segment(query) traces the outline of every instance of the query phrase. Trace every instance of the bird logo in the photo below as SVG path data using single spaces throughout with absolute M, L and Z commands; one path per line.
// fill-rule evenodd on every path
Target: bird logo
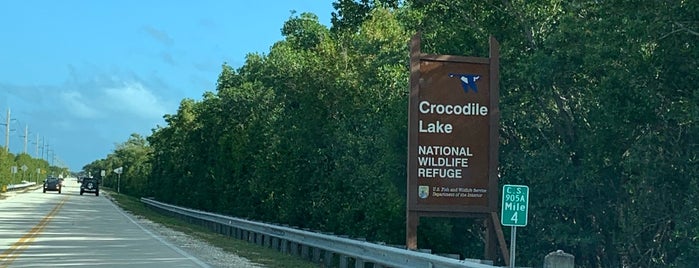
M 449 74 L 449 77 L 458 77 L 461 82 L 462 87 L 465 93 L 468 93 L 470 87 L 476 94 L 478 91 L 476 81 L 480 79 L 480 75 L 466 74 Z

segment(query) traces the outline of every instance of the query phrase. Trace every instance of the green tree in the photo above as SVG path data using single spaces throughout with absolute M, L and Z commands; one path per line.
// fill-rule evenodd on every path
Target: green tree
M 122 193 L 134 196 L 145 196 L 151 194 L 149 190 L 149 180 L 152 170 L 151 163 L 152 151 L 146 139 L 139 134 L 134 133 L 123 143 L 116 145 L 113 153 L 111 153 L 104 159 L 97 160 L 83 167 L 84 175 L 90 175 L 94 177 L 100 178 L 104 186 L 112 188 Z M 120 176 L 113 171 L 120 167 L 124 170 Z M 105 176 L 100 175 L 104 170 Z
M 699 265 L 698 190 L 699 91 L 695 90 L 699 80 L 698 1 L 603 2 L 595 1 L 407 1 L 400 7 L 397 1 L 336 1 L 332 30 L 322 25 L 313 13 L 292 14 L 281 30 L 285 39 L 275 43 L 267 55 L 249 54 L 244 65 L 236 70 L 224 64 L 214 92 L 205 92 L 201 101 L 183 99 L 176 114 L 165 116 L 166 126 L 158 126 L 145 142 L 137 138 L 87 168 L 137 167 L 125 186 L 130 193 L 152 195 L 160 200 L 194 208 L 402 244 L 404 232 L 407 124 L 408 39 L 414 32 L 422 32 L 424 52 L 484 57 L 488 55 L 488 37 L 494 35 L 501 44 L 501 66 L 500 183 L 528 184 L 532 190 L 529 226 L 518 232 L 520 264 L 540 266 L 544 254 L 559 249 L 575 254 L 577 265 L 584 267 L 689 267 Z M 427 219 L 421 223 L 419 244 L 439 252 L 458 252 L 468 257 L 478 257 L 482 251 L 481 229 L 470 219 Z M 0 175 L 8 171 L 13 159 L 0 154 Z
M 181 194 L 191 187 L 190 183 L 193 179 L 192 173 L 189 167 L 195 164 L 190 161 L 193 156 L 192 152 L 188 150 L 186 141 L 189 139 L 189 131 L 194 122 L 195 118 L 193 114 L 193 109 L 196 104 L 195 100 L 185 99 L 180 104 L 177 114 L 164 116 L 166 122 L 169 126 L 156 128 L 147 140 L 153 149 L 154 159 L 150 180 L 151 183 L 158 186 L 157 190 L 152 193 L 157 199 L 176 204 L 181 205 L 188 204 L 189 196 Z
M 14 156 L 6 150 L 3 148 L 0 152 L 0 187 L 4 186 L 2 185 L 7 185 L 12 183 L 11 179 L 12 177 L 11 170 L 11 166 L 15 165 L 14 164 Z
M 33 158 L 29 154 L 23 153 L 19 153 L 15 158 L 15 166 L 17 166 L 17 174 L 14 174 L 14 183 L 18 183 L 23 180 L 29 181 L 32 171 L 33 170 L 29 168 L 32 166 Z M 26 170 L 21 169 L 25 165 Z
M 332 3 L 335 11 L 331 13 L 332 32 L 354 32 L 360 28 L 365 21 L 371 18 L 372 9 L 373 10 L 379 7 L 386 8 L 398 8 L 400 2 L 396 0 L 374 1 L 376 0 L 362 0 L 358 1 L 352 0 L 340 0 Z
M 690 256 L 696 255 L 678 249 L 696 240 L 696 228 L 681 224 L 679 218 L 696 219 L 696 211 L 677 209 L 696 204 L 688 190 L 696 185 L 696 144 L 688 141 L 696 139 L 696 94 L 691 85 L 697 80 L 696 15 L 696 3 L 651 1 L 642 3 L 628 2 L 602 3 L 595 1 L 529 1 L 479 2 L 411 1 L 402 14 L 411 27 L 423 33 L 425 49 L 433 53 L 484 56 L 487 35 L 495 35 L 501 43 L 501 175 L 504 183 L 529 184 L 533 191 L 531 225 L 518 233 L 527 246 L 517 248 L 521 255 L 532 256 L 557 249 L 563 249 L 574 254 L 578 264 L 587 267 L 630 266 L 684 266 L 697 263 Z M 646 211 L 659 200 L 664 200 L 654 210 Z M 536 266 L 540 258 L 532 258 L 532 264 Z
M 109 155 L 108 161 L 112 158 L 114 159 L 111 166 L 105 171 L 111 173 L 115 169 L 120 167 L 123 168 L 123 172 L 120 176 L 120 185 L 117 185 L 121 192 L 135 196 L 142 196 L 146 195 L 148 188 L 148 181 L 151 170 L 151 150 L 145 138 L 139 134 L 133 133 L 125 142 L 116 146 L 114 153 Z

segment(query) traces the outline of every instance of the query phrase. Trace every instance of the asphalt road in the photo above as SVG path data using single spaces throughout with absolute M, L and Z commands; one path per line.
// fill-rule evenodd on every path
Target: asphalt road
M 67 180 L 61 194 L 54 192 L 42 193 L 41 189 L 14 195 L 0 201 L 0 268 L 11 267 L 166 267 L 209 267 L 208 265 L 170 244 L 139 225 L 129 215 L 125 214 L 101 193 L 99 197 L 89 193 L 79 195 L 79 184 L 74 180 Z

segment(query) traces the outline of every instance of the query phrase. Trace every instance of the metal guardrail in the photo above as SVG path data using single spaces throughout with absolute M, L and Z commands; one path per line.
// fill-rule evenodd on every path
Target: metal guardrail
M 14 184 L 8 184 L 7 187 L 7 191 L 9 191 L 21 189 L 36 185 L 36 182 L 26 182 L 28 183 Z
M 461 268 L 490 268 L 494 266 L 456 259 L 369 242 L 270 224 L 263 223 L 196 210 L 176 206 L 141 197 L 141 202 L 151 207 L 186 220 L 191 223 L 203 225 L 216 232 L 278 250 L 284 253 L 296 255 L 313 261 L 317 263 L 324 263 L 326 267 L 364 267 L 364 263 L 372 263 L 374 267 L 400 267 Z

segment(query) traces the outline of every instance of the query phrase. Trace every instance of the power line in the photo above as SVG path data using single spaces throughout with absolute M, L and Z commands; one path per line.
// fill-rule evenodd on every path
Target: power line
M 49 145 L 46 137 L 39 137 L 38 133 L 36 133 L 36 141 L 32 144 L 36 144 L 35 151 L 35 156 L 39 159 L 44 159 L 51 166 L 57 161 L 56 159 L 55 144 Z M 19 124 L 23 123 L 16 119 L 11 117 L 11 111 L 9 107 L 7 109 L 7 114 L 4 119 L 5 123 L 0 123 L 0 125 L 5 125 L 5 148 L 7 152 L 10 152 L 10 132 L 16 130 L 11 128 L 11 122 L 19 123 Z M 19 134 L 21 133 L 16 133 L 17 136 L 23 138 L 23 153 L 28 154 L 28 147 L 30 143 L 29 134 L 35 134 L 30 132 L 28 128 L 28 124 L 25 123 L 25 128 L 24 135 Z M 0 119 L 2 116 L 0 114 Z

